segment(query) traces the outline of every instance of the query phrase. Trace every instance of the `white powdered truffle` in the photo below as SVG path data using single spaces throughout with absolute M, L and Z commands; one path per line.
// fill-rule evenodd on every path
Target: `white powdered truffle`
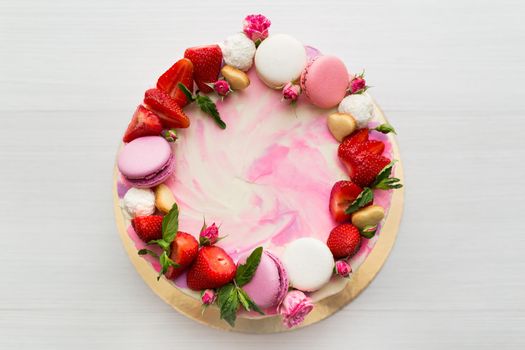
M 226 64 L 241 70 L 246 71 L 250 69 L 253 63 L 253 60 L 256 50 L 255 44 L 243 33 L 237 33 L 226 38 L 224 42 L 220 44 L 224 60 Z
M 368 94 L 351 94 L 343 99 L 340 103 L 338 109 L 339 112 L 349 114 L 353 116 L 357 123 L 359 128 L 366 127 L 368 123 L 374 116 L 374 108 L 372 100 Z
M 126 193 L 123 199 L 123 203 L 124 207 L 129 214 L 132 218 L 138 216 L 145 216 L 153 214 L 155 210 L 155 196 L 154 192 L 150 189 L 146 189 L 130 188 Z

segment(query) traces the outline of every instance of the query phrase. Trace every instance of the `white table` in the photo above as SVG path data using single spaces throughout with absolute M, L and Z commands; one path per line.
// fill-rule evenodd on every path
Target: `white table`
M 525 48 L 524 2 L 520 1 L 328 1 L 276 1 L 264 5 L 242 1 L 202 1 L 199 6 L 179 1 L 146 1 L 0 0 L 0 349 L 140 349 L 157 347 L 183 349 L 524 349 L 525 345 L 525 227 L 522 221 L 525 191 Z M 111 190 L 113 162 L 119 139 L 144 91 L 189 46 L 217 41 L 238 30 L 245 14 L 261 11 L 273 20 L 272 32 L 288 32 L 328 53 L 340 55 L 355 72 L 365 68 L 373 93 L 398 131 L 406 173 L 406 211 L 397 243 L 384 269 L 364 294 L 330 319 L 298 332 L 268 336 L 255 336 L 221 332 L 203 327 L 176 313 L 152 293 L 135 272 L 121 246 L 113 220 Z

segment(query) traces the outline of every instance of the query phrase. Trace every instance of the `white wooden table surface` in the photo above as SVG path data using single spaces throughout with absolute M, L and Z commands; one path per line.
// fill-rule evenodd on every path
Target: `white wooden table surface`
M 287 1 L 257 2 L 243 1 L 47 0 L 0 0 L 0 349 L 140 349 L 157 347 L 183 349 L 525 349 L 525 225 L 523 221 L 525 186 L 525 30 L 523 1 L 450 1 Z M 189 46 L 217 41 L 238 30 L 243 16 L 253 12 L 262 12 L 273 20 L 272 32 L 285 32 L 343 58 L 354 72 L 365 68 L 375 96 L 398 131 L 406 175 L 406 211 L 396 246 L 384 269 L 364 294 L 330 319 L 303 330 L 286 334 L 258 336 L 227 333 L 209 329 L 181 316 L 154 295 L 135 272 L 121 246 L 113 220 L 111 190 L 113 162 L 119 139 L 144 91 Z

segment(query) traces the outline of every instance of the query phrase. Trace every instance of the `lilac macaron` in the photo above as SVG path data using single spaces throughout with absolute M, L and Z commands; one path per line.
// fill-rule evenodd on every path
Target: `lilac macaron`
M 148 188 L 153 187 L 163 182 L 173 173 L 174 167 L 174 158 L 170 144 L 164 138 L 157 136 L 148 136 L 135 139 L 124 146 L 118 157 L 117 165 L 121 173 L 127 182 L 134 187 L 141 188 Z
M 337 106 L 345 96 L 349 85 L 350 80 L 348 71 L 344 63 L 338 58 L 334 56 L 318 56 L 309 61 L 309 62 L 303 71 L 300 80 L 301 88 L 311 103 L 318 107 L 327 109 Z
M 265 309 L 277 306 L 280 304 L 286 295 L 289 285 L 287 274 L 281 261 L 274 255 L 265 250 L 261 257 L 259 265 L 251 281 L 243 287 L 244 290 L 250 297 L 260 308 Z M 245 256 L 239 260 L 240 263 L 244 263 L 247 257 Z

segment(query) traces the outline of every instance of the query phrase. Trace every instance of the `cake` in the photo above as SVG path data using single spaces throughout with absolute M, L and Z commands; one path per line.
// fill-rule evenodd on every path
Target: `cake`
M 391 134 L 394 127 L 377 119 L 378 111 L 367 91 L 364 75 L 353 75 L 339 57 L 323 54 L 286 34 L 268 34 L 270 21 L 262 15 L 250 15 L 245 18 L 243 31 L 228 37 L 220 44 L 192 47 L 159 78 L 155 87 L 146 91 L 144 100 L 137 108 L 125 133 L 117 162 L 117 183 L 122 212 L 126 218 L 127 234 L 138 254 L 158 273 L 158 279 L 170 280 L 170 285 L 202 303 L 204 307 L 218 307 L 221 318 L 234 327 L 237 318 L 281 317 L 284 327 L 295 327 L 305 319 L 318 302 L 341 291 L 373 249 L 391 206 L 392 190 L 402 187 L 395 174 Z

